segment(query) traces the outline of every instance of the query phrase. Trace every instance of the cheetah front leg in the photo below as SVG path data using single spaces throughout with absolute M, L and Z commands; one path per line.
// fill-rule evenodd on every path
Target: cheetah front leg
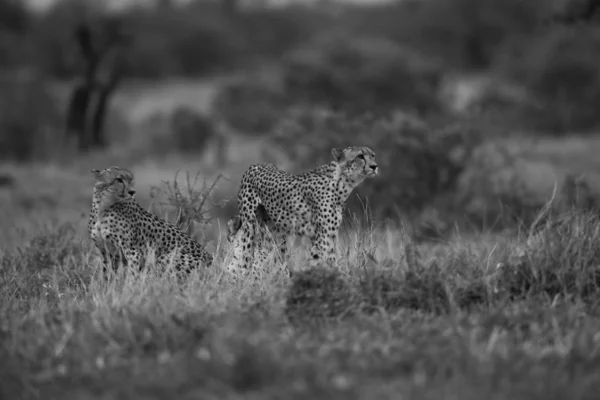
M 341 222 L 341 213 L 336 213 L 332 207 L 321 207 L 315 214 L 315 234 L 312 240 L 311 255 L 311 259 L 309 263 L 311 267 L 319 265 L 325 262 L 329 265 L 336 265 L 337 261 L 336 247 L 338 236 L 338 229 Z
M 110 234 L 106 240 L 101 242 L 100 243 L 96 242 L 96 246 L 101 254 L 104 273 L 106 277 L 111 269 L 115 273 L 117 272 L 121 264 L 126 264 L 126 260 L 124 256 L 122 251 L 112 243 L 112 238 Z
M 142 253 L 139 249 L 133 248 L 126 248 L 124 251 L 124 256 L 127 261 L 128 267 L 134 268 L 141 272 L 143 266 L 143 258 Z
M 122 235 L 114 239 L 117 243 L 116 242 L 116 246 L 119 250 L 118 251 L 119 258 L 123 259 L 124 263 L 127 268 L 132 268 L 141 271 L 145 263 L 145 259 L 141 249 L 133 245 L 133 240 L 126 236 Z
M 337 241 L 337 234 L 334 232 L 329 232 L 325 231 L 323 232 L 317 232 L 312 242 L 311 253 L 311 259 L 309 263 L 311 267 L 320 265 L 324 262 L 328 265 L 336 265 L 337 261 L 337 257 L 335 249 L 335 245 Z M 317 224 L 316 226 L 317 230 L 327 228 Z

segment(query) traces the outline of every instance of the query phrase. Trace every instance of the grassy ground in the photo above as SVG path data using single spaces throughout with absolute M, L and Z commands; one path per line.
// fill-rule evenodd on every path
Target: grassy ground
M 590 287 L 589 271 L 600 258 L 590 247 L 600 234 L 600 223 L 588 220 L 594 229 L 588 240 L 577 240 L 572 232 L 562 232 L 561 255 L 566 246 L 577 253 L 555 261 L 549 246 L 522 271 L 532 276 L 503 275 L 494 266 L 505 258 L 511 242 L 483 236 L 476 239 L 456 238 L 452 243 L 413 248 L 400 232 L 380 229 L 353 231 L 344 238 L 341 272 L 306 270 L 290 281 L 271 266 L 257 282 L 231 279 L 217 268 L 197 272 L 180 281 L 173 274 L 151 271 L 139 274 L 125 272 L 106 281 L 92 249 L 69 224 L 58 224 L 41 231 L 17 253 L 4 254 L 0 279 L 0 388 L 3 398 L 210 398 L 442 398 L 471 399 L 592 398 L 600 388 L 597 369 L 600 362 L 598 336 L 600 320 L 594 306 L 598 286 Z M 377 267 L 369 261 L 368 253 L 383 261 Z M 227 254 L 220 250 L 217 267 Z
M 290 280 L 271 265 L 256 282 L 233 279 L 220 271 L 229 254 L 218 223 L 213 225 L 209 238 L 217 255 L 216 268 L 193 272 L 186 280 L 152 270 L 137 275 L 128 270 L 107 280 L 102 275 L 97 253 L 84 230 L 92 191 L 89 169 L 115 164 L 133 169 L 141 204 L 151 207 L 150 186 L 173 178 L 176 170 L 199 172 L 209 180 L 222 172 L 230 179 L 219 186 L 220 197 L 232 195 L 246 165 L 260 159 L 261 143 L 231 142 L 227 171 L 217 171 L 203 157 L 168 156 L 151 161 L 127 161 L 127 152 L 91 155 L 58 165 L 1 166 L 15 178 L 15 187 L 0 188 L 0 327 L 0 398 L 114 399 L 129 398 L 261 398 L 360 399 L 383 398 L 454 399 L 592 399 L 599 393 L 600 344 L 598 334 L 600 319 L 598 311 L 600 251 L 596 250 L 600 232 L 600 222 L 593 215 L 579 215 L 548 232 L 522 266 L 496 269 L 497 263 L 506 262 L 519 239 L 486 234 L 458 235 L 448 243 L 415 246 L 398 227 L 345 225 L 340 250 L 340 272 L 306 270 Z M 596 162 L 594 143 L 572 139 L 567 143 L 541 142 L 530 148 L 538 157 L 563 168 L 572 158 L 586 171 Z M 301 251 L 292 258 L 297 270 L 304 265 Z

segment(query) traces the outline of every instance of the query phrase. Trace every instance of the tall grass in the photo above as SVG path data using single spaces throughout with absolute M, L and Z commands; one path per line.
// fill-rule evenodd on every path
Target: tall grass
M 304 268 L 303 248 L 294 249 L 290 262 L 295 272 L 291 279 L 280 273 L 280 266 L 269 264 L 251 278 L 233 276 L 221 269 L 232 254 L 225 241 L 218 243 L 213 267 L 195 270 L 183 278 L 170 267 L 152 266 L 142 272 L 122 269 L 115 275 L 105 276 L 96 250 L 67 224 L 49 226 L 15 251 L 0 253 L 0 343 L 2 394 L 34 399 L 38 393 L 61 397 L 77 393 L 111 398 L 142 395 L 151 392 L 166 398 L 181 392 L 204 396 L 238 396 L 252 393 L 266 397 L 293 396 L 363 398 L 396 396 L 400 392 L 423 398 L 437 398 L 447 392 L 467 400 L 491 396 L 498 398 L 553 398 L 568 394 L 574 398 L 585 398 L 599 386 L 590 366 L 597 362 L 598 346 L 594 336 L 598 328 L 595 242 L 600 223 L 592 214 L 575 213 L 547 225 L 529 245 L 525 258 L 518 263 L 507 263 L 518 243 L 484 233 L 475 237 L 457 235 L 446 243 L 416 244 L 407 232 L 391 225 L 381 226 L 364 217 L 350 220 L 340 236 L 338 269 Z M 566 374 L 571 367 L 581 370 L 582 374 Z M 540 380 L 546 385 L 531 385 Z

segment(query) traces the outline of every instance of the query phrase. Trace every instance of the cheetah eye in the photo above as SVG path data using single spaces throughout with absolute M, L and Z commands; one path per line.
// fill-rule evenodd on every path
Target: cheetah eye
M 363 160 L 365 159 L 365 156 L 363 154 L 359 154 L 357 158 Z
M 115 181 L 120 183 L 124 183 L 123 179 L 121 178 L 116 178 Z

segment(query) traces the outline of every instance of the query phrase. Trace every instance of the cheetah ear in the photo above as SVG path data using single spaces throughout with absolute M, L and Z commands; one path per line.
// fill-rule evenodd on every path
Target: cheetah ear
M 342 149 L 336 148 L 332 148 L 331 153 L 333 157 L 334 161 L 339 162 L 343 161 L 344 157 L 344 153 Z

